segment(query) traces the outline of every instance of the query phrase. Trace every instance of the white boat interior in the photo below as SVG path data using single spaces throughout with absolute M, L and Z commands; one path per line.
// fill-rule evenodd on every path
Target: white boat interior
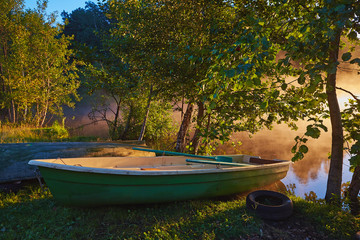
M 182 156 L 168 156 L 146 157 L 103 157 L 81 158 L 63 158 L 40 160 L 31 160 L 28 164 L 40 166 L 56 168 L 73 167 L 71 166 L 85 168 L 108 169 L 134 171 L 179 171 L 201 169 L 226 169 L 242 167 L 255 167 L 259 165 L 263 165 L 269 163 L 275 163 L 286 162 L 288 161 L 276 160 L 263 160 L 260 158 L 247 155 L 229 155 L 233 160 L 230 162 L 224 162 L 211 159 L 207 159 Z M 261 162 L 263 161 L 269 161 L 267 162 Z

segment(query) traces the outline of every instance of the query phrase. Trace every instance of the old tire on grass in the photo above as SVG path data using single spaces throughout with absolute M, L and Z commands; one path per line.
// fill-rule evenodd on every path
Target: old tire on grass
M 291 200 L 285 195 L 278 192 L 262 190 L 252 192 L 247 196 L 246 200 L 246 204 L 247 208 L 254 212 L 259 217 L 263 219 L 272 220 L 283 220 L 287 218 L 292 214 L 293 210 L 293 204 Z

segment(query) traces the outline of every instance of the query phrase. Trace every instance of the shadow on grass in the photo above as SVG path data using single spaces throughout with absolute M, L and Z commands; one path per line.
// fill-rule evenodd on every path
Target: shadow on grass
M 258 219 L 246 209 L 245 198 L 241 196 L 207 200 L 194 200 L 161 204 L 114 206 L 91 208 L 80 208 L 68 207 L 58 204 L 52 197 L 50 192 L 37 186 L 31 186 L 16 193 L 0 193 L 0 239 L 264 239 L 299 239 L 296 237 L 314 239 L 350 239 L 360 225 L 360 219 L 351 217 L 331 207 L 313 204 L 296 198 L 294 215 L 285 221 L 277 222 L 269 222 Z

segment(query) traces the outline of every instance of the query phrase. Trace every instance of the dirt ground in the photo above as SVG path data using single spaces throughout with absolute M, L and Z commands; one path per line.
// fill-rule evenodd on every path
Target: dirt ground
M 318 232 L 313 225 L 310 224 L 303 219 L 299 219 L 294 217 L 291 217 L 285 221 L 271 222 L 273 221 L 264 221 L 262 232 L 262 236 L 260 237 L 250 238 L 254 240 L 257 239 L 267 239 L 271 240 L 275 239 L 279 240 L 283 239 L 284 240 L 290 239 L 295 240 L 312 240 L 317 239 L 321 240 L 332 239 L 322 233 Z

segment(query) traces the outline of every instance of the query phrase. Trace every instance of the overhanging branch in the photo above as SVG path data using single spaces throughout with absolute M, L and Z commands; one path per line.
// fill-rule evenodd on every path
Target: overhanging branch
M 360 99 L 355 95 L 351 92 L 347 90 L 340 87 L 337 87 L 335 88 L 343 91 L 349 94 L 356 100 L 359 105 L 360 103 Z

